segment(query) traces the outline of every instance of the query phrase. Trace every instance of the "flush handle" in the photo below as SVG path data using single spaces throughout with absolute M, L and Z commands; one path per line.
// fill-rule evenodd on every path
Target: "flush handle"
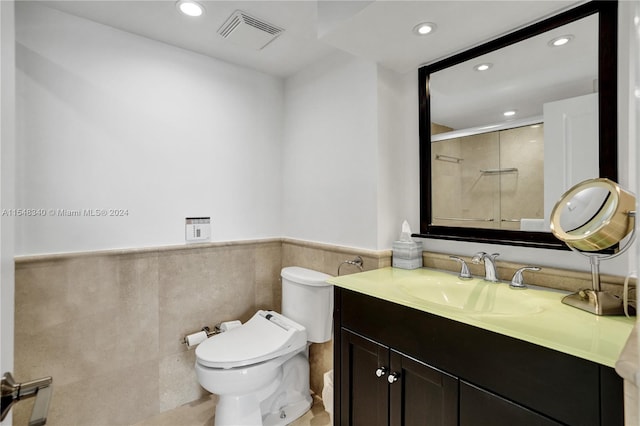
M 7 372 L 2 376 L 1 385 L 1 409 L 0 422 L 4 419 L 14 404 L 21 400 L 34 397 L 36 398 L 29 423 L 29 426 L 41 426 L 46 424 L 48 411 L 52 392 L 52 377 L 46 377 L 31 381 L 20 383 L 16 383 L 11 374 Z

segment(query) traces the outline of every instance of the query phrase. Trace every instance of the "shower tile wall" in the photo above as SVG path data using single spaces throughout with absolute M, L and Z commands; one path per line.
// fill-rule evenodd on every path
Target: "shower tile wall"
M 49 375 L 54 377 L 54 392 L 50 408 L 49 425 L 128 425 L 205 396 L 206 392 L 198 385 L 194 370 L 194 353 L 179 342 L 183 335 L 197 331 L 202 326 L 233 319 L 247 320 L 258 309 L 280 309 L 281 292 L 279 274 L 282 266 L 296 265 L 315 269 L 335 275 L 339 263 L 358 254 L 362 256 L 367 269 L 390 265 L 390 252 L 357 253 L 342 248 L 290 240 L 273 239 L 249 242 L 219 243 L 183 247 L 19 258 L 16 263 L 15 377 L 23 380 Z M 312 389 L 320 395 L 324 371 L 331 369 L 331 344 L 321 344 L 311 348 Z M 14 410 L 14 425 L 27 425 L 32 401 L 17 404 Z M 353 267 L 346 265 L 341 273 L 355 272 Z
M 470 226 L 482 228 L 520 229 L 520 218 L 539 219 L 544 218 L 544 176 L 543 169 L 544 149 L 543 126 L 526 126 L 517 128 L 468 136 L 432 143 L 433 224 L 445 226 Z M 515 172 L 497 173 L 481 173 L 488 169 L 516 170 Z M 465 221 L 457 221 L 463 217 Z

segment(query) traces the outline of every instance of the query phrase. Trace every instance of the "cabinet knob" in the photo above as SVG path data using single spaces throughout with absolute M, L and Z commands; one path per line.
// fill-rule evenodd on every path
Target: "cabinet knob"
M 387 379 L 390 384 L 392 384 L 398 381 L 400 374 L 396 372 L 394 372 L 389 375 Z
M 385 367 L 379 367 L 376 371 L 375 373 L 378 378 L 379 376 L 379 378 L 385 375 L 387 371 Z

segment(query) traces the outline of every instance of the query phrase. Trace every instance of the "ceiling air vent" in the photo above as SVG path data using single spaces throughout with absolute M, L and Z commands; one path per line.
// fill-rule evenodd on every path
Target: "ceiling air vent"
M 281 34 L 284 30 L 249 15 L 244 12 L 236 10 L 220 28 L 218 32 L 222 37 L 239 45 L 257 50 L 260 50 Z

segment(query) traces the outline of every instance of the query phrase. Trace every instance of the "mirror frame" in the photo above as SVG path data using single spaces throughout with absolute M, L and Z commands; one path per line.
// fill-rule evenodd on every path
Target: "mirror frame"
M 598 13 L 598 71 L 599 157 L 599 177 L 609 178 L 614 181 L 618 181 L 617 115 L 617 82 L 618 0 L 614 1 L 591 1 L 498 38 L 429 65 L 419 68 L 419 112 L 420 198 L 420 233 L 412 236 L 417 237 L 487 243 L 542 248 L 568 250 L 567 246 L 550 232 L 542 232 L 437 226 L 431 224 L 432 215 L 431 160 L 431 133 L 429 79 L 430 74 L 540 34 L 588 16 Z

